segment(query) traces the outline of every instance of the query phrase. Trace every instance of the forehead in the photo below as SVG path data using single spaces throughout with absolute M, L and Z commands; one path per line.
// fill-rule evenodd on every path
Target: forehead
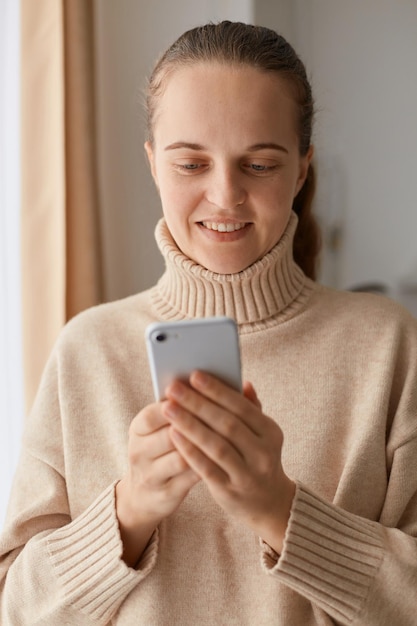
M 275 72 L 268 72 L 246 65 L 228 65 L 211 62 L 187 65 L 174 70 L 165 79 L 164 89 L 158 100 L 154 122 L 154 133 L 156 140 L 159 135 L 187 129 L 200 129 L 210 135 L 218 129 L 243 132 L 267 134 L 279 130 L 295 134 L 296 105 L 288 82 Z

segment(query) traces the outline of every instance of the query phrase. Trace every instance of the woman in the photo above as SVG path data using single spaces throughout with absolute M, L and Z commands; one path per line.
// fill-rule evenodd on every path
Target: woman
M 380 296 L 335 292 L 313 282 L 319 237 L 311 213 L 313 185 L 311 133 L 313 102 L 303 66 L 287 42 L 268 29 L 226 22 L 186 32 L 160 59 L 150 79 L 148 93 L 149 136 L 145 146 L 164 213 L 155 233 L 167 269 L 155 288 L 117 303 L 105 304 L 80 315 L 66 326 L 48 363 L 26 431 L 2 544 L 2 624 L 168 624 L 311 625 L 315 624 L 410 625 L 415 621 L 417 569 L 417 323 L 394 303 Z M 192 374 L 188 386 L 175 382 L 166 391 L 166 400 L 155 404 L 145 357 L 144 329 L 156 319 L 178 319 L 225 314 L 235 318 L 239 327 L 245 383 L 242 395 L 200 371 Z

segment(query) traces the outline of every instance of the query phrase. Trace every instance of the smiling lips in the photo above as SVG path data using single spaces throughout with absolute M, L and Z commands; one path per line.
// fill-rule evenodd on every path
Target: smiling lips
M 224 232 L 232 232 L 240 230 L 246 226 L 246 224 L 237 222 L 235 223 L 211 222 L 207 222 L 205 221 L 200 223 L 206 228 L 213 231 Z

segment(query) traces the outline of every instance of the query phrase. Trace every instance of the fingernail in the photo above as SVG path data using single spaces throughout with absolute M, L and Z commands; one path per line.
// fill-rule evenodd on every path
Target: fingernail
M 174 404 L 169 402 L 164 406 L 166 416 L 172 419 L 175 419 L 179 414 L 179 408 Z
M 183 397 L 185 391 L 184 387 L 181 383 L 177 382 L 174 382 L 168 387 L 167 392 L 168 395 L 178 399 L 182 397 Z
M 207 374 L 201 371 L 194 371 L 192 375 L 192 381 L 201 387 L 207 386 L 208 382 L 209 382 L 209 378 Z

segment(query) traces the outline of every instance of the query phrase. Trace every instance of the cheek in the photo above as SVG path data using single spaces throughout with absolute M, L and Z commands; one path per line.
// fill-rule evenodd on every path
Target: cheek
M 181 209 L 182 205 L 180 201 L 181 197 L 181 191 L 178 185 L 174 184 L 171 180 L 162 179 L 160 182 L 159 191 L 163 210 L 170 213 Z
M 264 191 L 263 195 L 258 197 L 262 205 L 265 209 L 265 217 L 268 222 L 282 221 L 287 213 L 291 210 L 294 196 L 292 186 L 288 184 L 277 184 Z
M 159 189 L 161 201 L 164 212 L 175 213 L 175 214 L 184 216 L 184 214 L 191 212 L 196 206 L 199 200 L 200 194 L 193 184 L 184 184 L 184 181 L 169 178 L 162 181 Z
M 192 213 L 192 205 L 188 194 L 182 185 L 171 183 L 164 185 L 160 188 L 160 196 L 163 214 L 169 229 L 178 246 L 185 252 L 185 243 L 189 235 L 189 230 L 188 225 L 190 216 Z
M 265 236 L 269 240 L 278 241 L 286 227 L 291 214 L 293 203 L 293 190 L 291 186 L 287 185 L 278 185 L 268 193 L 263 199 L 262 222 Z

